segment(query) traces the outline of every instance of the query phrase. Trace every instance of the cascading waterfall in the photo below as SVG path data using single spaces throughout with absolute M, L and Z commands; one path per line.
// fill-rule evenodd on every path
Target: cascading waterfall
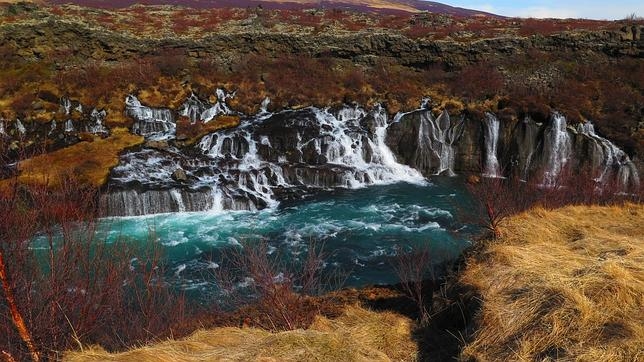
M 237 210 L 257 210 L 274 207 L 284 200 L 298 199 L 322 189 L 345 188 L 360 188 L 368 185 L 389 184 L 402 181 L 417 184 L 426 182 L 421 173 L 455 175 L 457 142 L 461 141 L 465 126 L 464 117 L 454 123 L 446 110 L 435 118 L 425 104 L 423 109 L 397 115 L 391 122 L 384 108 L 377 106 L 370 111 L 355 105 L 331 109 L 309 108 L 270 113 L 267 108 L 271 100 L 266 98 L 255 116 L 243 117 L 240 127 L 216 132 L 205 136 L 194 146 L 177 148 L 171 142 L 162 149 L 145 148 L 130 151 L 121 156 L 121 162 L 110 174 L 109 193 L 104 198 L 108 215 L 141 215 L 150 213 Z M 516 152 L 507 167 L 510 174 L 516 166 L 526 180 L 529 170 L 542 170 L 542 184 L 547 187 L 556 185 L 564 167 L 576 165 L 593 148 L 593 170 L 598 170 L 598 182 L 616 178 L 624 185 L 639 185 L 636 168 L 624 153 L 607 140 L 598 136 L 590 124 L 577 126 L 577 134 L 567 127 L 566 118 L 555 113 L 547 126 L 528 119 L 518 125 L 508 141 Z M 145 135 L 147 139 L 172 139 L 174 135 L 174 120 L 171 110 L 145 107 L 134 96 L 128 96 L 125 112 L 136 120 L 134 130 Z M 489 112 L 482 123 L 484 176 L 501 177 L 499 148 L 500 121 Z M 195 122 L 206 122 L 212 115 L 232 112 L 224 103 L 231 97 L 219 89 L 215 105 L 191 95 L 177 112 Z M 97 120 L 93 125 L 102 125 L 101 112 L 94 110 L 90 116 Z M 592 145 L 582 142 L 577 136 L 592 141 Z M 73 104 L 64 103 L 64 107 L 73 109 Z M 467 129 L 471 136 L 479 131 Z
M 268 110 L 268 106 L 270 105 L 271 101 L 269 97 L 266 97 L 262 102 L 260 107 L 259 116 L 263 115 L 267 115 L 271 113 Z
M 418 134 L 418 149 L 416 153 L 415 161 L 416 167 L 423 169 L 436 168 L 435 175 L 444 174 L 451 176 L 455 175 L 454 168 L 455 158 L 454 145 L 460 135 L 460 131 L 462 126 L 462 120 L 453 126 L 448 111 L 443 111 L 437 119 L 432 116 L 431 111 L 428 110 L 421 113 Z M 431 163 L 433 159 L 438 160 L 438 166 L 436 167 Z
M 226 115 L 233 114 L 232 110 L 227 106 L 226 100 L 234 97 L 234 93 L 230 94 L 226 93 L 223 89 L 216 89 L 217 102 L 213 106 L 207 109 L 203 112 L 201 116 L 201 120 L 206 123 L 211 121 L 220 115 Z
M 557 185 L 559 181 L 559 177 L 562 171 L 568 162 L 571 154 L 572 147 L 570 135 L 568 135 L 566 117 L 556 112 L 552 117 L 550 126 L 546 130 L 544 134 L 543 149 L 545 154 L 544 163 L 543 185 L 549 187 Z
M 125 112 L 127 116 L 132 117 L 135 121 L 133 128 L 133 132 L 143 136 L 151 140 L 160 140 L 172 138 L 176 130 L 176 124 L 172 112 L 168 109 L 159 109 L 147 107 L 142 105 L 138 98 L 132 95 L 128 95 L 125 100 L 126 106 Z
M 217 89 L 216 92 L 217 101 L 213 104 L 201 100 L 193 93 L 181 106 L 178 111 L 180 116 L 188 117 L 191 121 L 193 123 L 200 121 L 206 123 L 211 121 L 220 115 L 230 115 L 235 113 L 228 107 L 226 101 L 229 99 L 234 97 L 234 94 L 229 94 L 221 89 Z
M 5 130 L 5 125 L 3 120 L 0 120 L 0 135 L 6 136 L 7 134 Z
M 64 132 L 68 133 L 72 133 L 75 132 L 75 128 L 73 124 L 72 120 L 67 120 L 65 123 L 64 128 Z
M 616 179 L 621 188 L 626 190 L 631 186 L 639 189 L 639 176 L 629 157 L 620 149 L 608 140 L 596 134 L 593 124 L 589 121 L 584 123 L 580 123 L 576 125 L 576 129 L 577 133 L 587 137 L 593 141 L 594 151 L 591 156 L 593 163 L 593 168 L 599 170 L 595 180 L 602 185 L 605 185 L 611 181 Z
M 90 114 L 90 122 L 86 126 L 86 131 L 93 134 L 108 134 L 109 132 L 107 128 L 105 127 L 103 123 L 107 115 L 106 110 L 97 110 L 95 107 Z
M 245 121 L 240 127 L 207 135 L 194 147 L 201 155 L 187 156 L 177 149 L 158 151 L 146 149 L 125 154 L 120 165 L 113 170 L 110 179 L 113 187 L 118 190 L 105 199 L 114 206 L 107 208 L 112 215 L 138 215 L 149 213 L 176 211 L 195 211 L 196 207 L 213 210 L 231 209 L 236 210 L 255 210 L 276 206 L 283 197 L 300 197 L 307 189 L 340 187 L 357 188 L 372 184 L 387 184 L 402 181 L 420 184 L 426 182 L 418 171 L 397 162 L 392 152 L 385 143 L 388 121 L 387 113 L 379 106 L 369 113 L 358 107 L 344 107 L 335 112 L 311 107 L 307 109 L 270 115 L 266 114 Z M 188 181 L 179 182 L 173 178 L 173 171 L 181 168 L 187 175 Z M 373 123 L 372 132 L 360 125 L 368 120 Z M 185 197 L 198 198 L 198 202 L 187 201 Z M 283 127 L 289 131 L 288 135 L 277 130 Z M 144 201 L 134 199 L 138 193 Z M 147 203 L 158 204 L 146 208 Z
M 14 125 L 17 132 L 22 135 L 26 134 L 26 129 L 22 122 L 21 123 L 20 119 L 16 119 L 15 124 L 16 125 Z
M 485 128 L 484 138 L 485 152 L 485 166 L 483 175 L 489 177 L 501 177 L 501 168 L 497 157 L 498 151 L 499 133 L 500 123 L 497 117 L 490 113 L 486 113 L 484 118 Z
M 395 156 L 390 148 L 386 145 L 386 141 L 388 122 L 386 111 L 379 105 L 374 112 L 375 126 L 375 147 L 379 152 L 375 153 L 379 158 L 379 162 L 381 163 L 391 170 L 390 175 L 395 175 L 395 179 L 390 180 L 387 182 L 395 182 L 399 180 L 403 180 L 412 183 L 424 183 L 424 178 L 419 171 L 408 166 L 398 163 Z
M 56 120 L 52 120 L 50 127 L 50 129 L 48 133 L 48 136 L 50 136 L 55 132 L 57 127 L 57 123 Z
M 70 99 L 66 97 L 62 97 L 64 98 L 61 98 L 61 107 L 63 108 L 65 115 L 70 115 L 72 108 L 72 103 Z

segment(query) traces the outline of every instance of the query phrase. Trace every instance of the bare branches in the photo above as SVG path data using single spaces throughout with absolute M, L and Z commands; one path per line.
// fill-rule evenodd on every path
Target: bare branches
M 21 186 L 13 188 L 11 193 L 0 193 L 0 208 L 4 214 L 0 225 L 0 276 L 3 291 L 0 296 L 0 348 L 20 360 L 36 357 L 39 351 L 43 358 L 57 358 L 56 352 L 77 347 L 79 343 L 99 343 L 108 348 L 121 348 L 169 335 L 171 325 L 182 322 L 185 302 L 183 297 L 172 291 L 164 280 L 163 255 L 159 246 L 153 242 L 143 244 L 127 243 L 122 240 L 104 240 L 99 237 L 96 216 L 96 190 L 84 187 L 71 178 L 55 188 L 43 186 Z M 20 339 L 27 348 L 28 352 L 18 347 Z
M 419 316 L 420 323 L 424 325 L 428 323 L 431 317 L 430 313 L 432 305 L 433 287 L 433 270 L 429 246 L 426 245 L 421 247 L 417 247 L 406 250 L 398 246 L 396 248 L 396 255 L 392 263 L 395 272 L 399 278 L 401 287 L 406 296 L 415 303 Z
M 324 255 L 322 247 L 312 242 L 308 246 L 303 259 L 289 258 L 273 250 L 265 240 L 242 242 L 241 247 L 226 252 L 221 266 L 215 273 L 217 283 L 228 301 L 235 307 L 250 305 L 260 313 L 256 323 L 269 330 L 288 330 L 307 327 L 318 310 L 309 301 L 308 296 L 320 293 L 330 287 L 322 272 Z

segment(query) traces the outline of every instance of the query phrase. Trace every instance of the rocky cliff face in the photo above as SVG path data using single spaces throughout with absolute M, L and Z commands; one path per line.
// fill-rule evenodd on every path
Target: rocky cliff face
M 502 127 L 494 114 L 488 112 L 481 120 L 459 115 L 452 116 L 446 111 L 436 115 L 427 107 L 390 117 L 380 106 L 370 110 L 355 105 L 328 109 L 311 108 L 245 116 L 240 128 L 210 133 L 193 146 L 181 147 L 174 143 L 172 129 L 148 133 L 147 139 L 164 139 L 170 142 L 164 147 L 145 147 L 127 152 L 122 156 L 120 165 L 112 171 L 103 203 L 106 214 L 120 216 L 165 212 L 233 209 L 238 210 L 256 210 L 275 205 L 283 200 L 301 197 L 312 191 L 339 188 L 354 188 L 369 185 L 404 181 L 422 183 L 428 176 L 480 173 L 487 177 L 501 177 L 513 175 L 551 188 L 569 181 L 569 177 L 582 177 L 595 182 L 598 187 L 617 185 L 623 191 L 640 188 L 637 169 L 626 154 L 609 141 L 597 135 L 590 123 L 569 126 L 564 115 L 554 113 L 547 122 L 539 123 L 529 119 Z M 194 95 L 187 102 L 194 102 Z
M 176 139 L 176 120 L 183 115 L 195 123 L 210 122 L 215 115 L 234 113 L 227 104 L 229 95 L 218 89 L 214 106 L 193 94 L 177 109 L 149 107 L 130 94 L 125 100 L 125 117 L 131 118 L 131 132 L 144 136 L 147 141 L 144 145 L 122 154 L 119 165 L 112 170 L 103 199 L 103 210 L 107 216 L 127 216 L 180 211 L 225 210 L 257 210 L 272 206 L 284 200 L 301 197 L 313 191 L 337 188 L 353 188 L 400 181 L 422 183 L 428 177 L 435 175 L 481 174 L 486 177 L 515 176 L 550 188 L 580 178 L 593 182 L 599 187 L 615 187 L 622 191 L 637 190 L 640 184 L 638 168 L 621 149 L 596 133 L 591 123 L 569 124 L 564 115 L 555 113 L 541 123 L 528 118 L 515 122 L 501 122 L 495 114 L 488 112 L 479 117 L 464 113 L 434 112 L 426 101 L 418 110 L 391 116 L 380 105 L 369 109 L 354 105 L 322 109 L 314 107 L 270 113 L 266 109 L 267 99 L 257 115 L 234 114 L 243 119 L 240 127 L 207 134 L 192 146 Z M 78 103 L 63 97 L 60 107 L 68 119 L 50 124 L 48 134 L 41 137 L 74 143 L 81 132 L 108 136 L 110 131 L 101 123 L 107 113 L 103 110 L 86 110 Z M 10 130 L 0 121 L 0 137 L 33 137 L 34 130 L 28 129 L 20 122 L 13 122 Z
M 628 99 L 642 95 L 637 85 L 615 97 L 610 90 L 601 89 L 582 100 L 588 112 L 575 114 L 573 124 L 547 107 L 560 98 L 567 98 L 564 113 L 573 114 L 579 101 L 565 92 L 542 91 L 571 84 L 556 72 L 589 57 L 605 66 L 623 61 L 638 72 L 644 53 L 643 25 L 629 25 L 617 30 L 584 30 L 557 32 L 549 35 L 456 38 L 414 37 L 405 32 L 365 27 L 352 32 L 340 27 L 265 27 L 260 13 L 235 22 L 231 27 L 186 36 L 164 31 L 136 35 L 132 26 L 121 29 L 71 18 L 49 16 L 0 25 L 0 50 L 10 49 L 14 63 L 43 64 L 58 69 L 54 76 L 69 74 L 89 76 L 85 64 L 100 64 L 104 80 L 109 81 L 109 73 L 125 63 L 145 79 L 144 68 L 137 68 L 137 61 L 152 55 L 161 60 L 167 54 L 187 57 L 189 66 L 179 66 L 171 76 L 156 74 L 166 82 L 145 82 L 149 94 L 162 94 L 169 82 L 181 83 L 171 105 L 156 99 L 154 106 L 131 95 L 122 105 L 125 92 L 137 92 L 137 85 L 124 80 L 116 93 L 102 99 L 119 105 L 80 104 L 63 99 L 57 113 L 49 119 L 49 108 L 39 113 L 48 119 L 0 119 L 0 137 L 12 143 L 56 140 L 59 148 L 78 141 L 84 133 L 108 135 L 105 116 L 117 116 L 120 126 L 131 126 L 131 131 L 147 138 L 149 147 L 124 154 L 121 165 L 113 171 L 110 186 L 114 191 L 108 213 L 116 215 L 212 208 L 263 208 L 279 199 L 297 195 L 307 188 L 346 187 L 440 174 L 450 175 L 473 171 L 492 177 L 513 175 L 551 185 L 570 169 L 586 169 L 598 183 L 617 182 L 627 188 L 637 185 L 637 169 L 627 155 L 585 123 L 577 126 L 578 120 L 617 111 L 632 118 L 619 131 L 621 146 L 628 145 L 631 156 L 643 149 L 640 101 Z M 198 89 L 187 69 L 207 63 L 216 65 L 213 69 L 240 77 L 249 91 L 255 91 L 254 84 L 279 83 L 288 73 L 265 77 L 266 68 L 255 69 L 252 79 L 243 78 L 247 55 L 265 59 L 341 59 L 314 76 L 324 75 L 328 89 L 335 89 L 334 102 L 325 103 L 326 98 L 305 104 L 288 92 L 280 93 L 279 112 L 269 114 L 265 104 L 258 115 L 239 114 L 226 104 L 227 95 L 213 94 L 208 102 L 193 94 L 180 108 L 176 106 L 191 89 Z M 399 93 L 410 99 L 436 93 L 429 86 L 408 90 L 405 83 L 387 79 L 389 73 L 402 69 L 409 75 L 422 74 L 430 83 L 433 68 L 444 72 L 440 89 L 449 88 L 451 98 L 411 112 L 395 114 L 402 106 L 375 106 L 381 99 Z M 177 119 L 205 122 L 230 113 L 245 119 L 240 128 L 207 135 L 194 147 L 175 140 Z M 551 57 L 550 63 L 567 58 L 555 67 L 510 69 L 513 64 L 495 63 L 486 68 L 474 67 L 491 59 L 521 59 L 529 63 L 534 52 Z M 323 110 L 324 105 L 354 102 L 346 95 L 352 86 L 355 93 L 372 91 L 363 108 L 354 105 Z M 599 110 L 587 105 L 592 97 L 625 99 L 624 104 L 610 104 Z M 512 103 L 511 83 L 518 83 L 527 83 L 521 102 Z M 333 75 L 344 70 L 348 66 L 356 77 L 343 78 L 343 87 L 333 87 Z M 471 88 L 483 88 L 496 81 L 489 94 L 472 95 Z M 361 81 L 361 73 L 372 70 L 371 75 L 370 83 Z M 149 165 L 146 160 L 160 160 L 161 170 Z M 270 94 L 268 85 L 258 92 L 260 99 Z M 506 91 L 503 108 L 495 92 Z M 499 113 L 510 108 L 515 114 L 509 118 Z M 26 107 L 36 108 L 40 93 Z M 585 77 L 584 72 L 575 70 L 570 77 Z M 220 82 L 235 89 L 234 79 Z M 298 91 L 301 84 L 282 82 Z M 534 113 L 529 108 L 536 102 L 541 109 Z M 530 99 L 533 92 L 541 93 L 538 100 Z M 311 82 L 311 89 L 319 79 L 303 78 Z M 55 61 L 47 64 L 46 59 L 56 54 Z M 314 62 L 314 71 L 326 63 Z M 285 87 L 274 86 L 276 94 Z M 484 76 L 494 72 L 499 78 Z M 139 205 L 128 211 L 126 205 Z M 477 109 L 470 112 L 470 101 Z M 459 86 L 470 89 L 460 93 Z M 142 177 L 127 178 L 133 173 Z
M 412 39 L 400 34 L 382 31 L 319 33 L 281 33 L 253 28 L 213 34 L 209 32 L 198 38 L 188 38 L 172 36 L 156 38 L 142 38 L 126 33 L 88 27 L 81 23 L 49 21 L 26 24 L 15 24 L 0 27 L 0 45 L 10 44 L 19 49 L 19 55 L 26 59 L 37 59 L 51 53 L 56 49 L 71 48 L 75 58 L 115 61 L 152 54 L 159 54 L 169 50 L 184 52 L 194 58 L 213 60 L 223 64 L 235 62 L 246 53 L 269 57 L 276 57 L 288 54 L 299 54 L 313 56 L 321 55 L 347 59 L 369 65 L 376 58 L 383 58 L 402 65 L 419 66 L 426 64 L 444 64 L 451 67 L 460 66 L 492 57 L 500 57 L 526 53 L 531 50 L 574 52 L 591 52 L 612 56 L 623 56 L 644 57 L 643 26 L 636 25 L 616 31 L 579 31 L 553 34 L 549 36 L 505 37 L 464 42 L 445 40 Z

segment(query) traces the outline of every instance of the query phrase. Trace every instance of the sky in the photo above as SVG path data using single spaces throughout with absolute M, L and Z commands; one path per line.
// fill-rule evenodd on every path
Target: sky
M 564 1 L 542 0 L 515 1 L 507 0 L 436 0 L 449 5 L 485 11 L 505 16 L 513 16 L 543 18 L 553 17 L 556 18 L 580 18 L 603 19 L 622 19 L 633 13 L 639 16 L 644 16 L 644 0 L 635 1 L 631 0 L 610 1 L 592 0 L 580 0 Z

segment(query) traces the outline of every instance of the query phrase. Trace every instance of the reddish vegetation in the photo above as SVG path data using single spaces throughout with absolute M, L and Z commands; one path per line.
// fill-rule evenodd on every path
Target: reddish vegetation
M 74 1 L 60 0 L 50 0 L 46 3 L 55 4 L 65 4 L 72 3 L 84 6 L 111 9 L 128 7 L 136 4 L 157 5 L 175 5 L 199 9 L 224 8 L 259 8 L 286 10 L 291 9 L 311 9 L 328 8 L 347 9 L 362 12 L 374 12 L 384 14 L 406 14 L 410 12 L 428 11 L 441 14 L 448 14 L 454 16 L 477 16 L 486 15 L 492 17 L 498 16 L 491 14 L 480 11 L 454 7 L 440 3 L 415 0 L 397 0 L 381 1 L 375 6 L 371 6 L 364 2 L 358 2 L 350 0 L 326 0 L 321 3 L 301 2 L 297 0 L 283 1 L 257 0 L 181 0 L 177 1 L 161 0 L 149 0 L 144 2 L 129 0 L 120 0 L 107 2 L 99 0 L 78 0 Z
M 313 104 L 323 106 L 346 102 L 357 102 L 368 105 L 381 101 L 391 113 L 416 107 L 421 97 L 431 96 L 439 106 L 458 111 L 468 108 L 471 112 L 490 110 L 501 113 L 507 119 L 528 114 L 543 120 L 552 109 L 560 110 L 574 121 L 592 119 L 601 134 L 613 139 L 631 155 L 644 153 L 644 134 L 634 131 L 643 116 L 644 98 L 641 87 L 644 71 L 642 62 L 628 57 L 608 58 L 592 54 L 581 59 L 572 53 L 530 50 L 525 54 L 493 59 L 474 60 L 473 64 L 458 67 L 435 63 L 404 66 L 378 58 L 361 65 L 332 52 L 314 55 L 288 54 L 273 57 L 260 52 L 224 62 L 210 60 L 208 55 L 188 53 L 186 49 L 158 49 L 158 53 L 111 63 L 98 60 L 74 62 L 74 50 L 67 48 L 57 49 L 38 62 L 23 63 L 10 43 L 0 46 L 0 96 L 7 101 L 13 111 L 3 116 L 10 119 L 19 117 L 26 122 L 41 120 L 31 113 L 32 104 L 40 102 L 34 89 L 46 88 L 58 96 L 67 95 L 89 105 L 97 104 L 108 109 L 108 125 L 128 125 L 122 118 L 122 99 L 127 93 L 147 90 L 168 93 L 166 98 L 156 97 L 159 106 L 167 106 L 170 99 L 173 107 L 182 94 L 193 90 L 207 98 L 217 86 L 240 91 L 231 104 L 236 110 L 253 114 L 263 98 L 270 95 L 273 108 L 296 107 Z M 158 36 L 161 30 L 184 36 L 201 36 L 237 25 L 243 20 L 270 32 L 271 28 L 298 32 L 355 31 L 383 30 L 400 32 L 414 38 L 445 39 L 468 41 L 499 36 L 546 35 L 561 31 L 584 29 L 616 29 L 637 21 L 609 22 L 582 20 L 547 20 L 449 16 L 438 14 L 391 14 L 361 13 L 337 9 L 325 10 L 236 8 L 157 8 L 131 7 L 110 12 L 72 7 L 49 7 L 49 13 L 76 18 L 115 30 Z M 22 21 L 30 16 L 25 10 L 2 21 Z M 191 79 L 188 86 L 181 85 L 186 76 Z M 187 134 L 198 135 L 199 130 L 187 130 Z
M 35 361 L 37 353 L 46 359 L 58 359 L 57 353 L 76 347 L 78 343 L 100 343 L 112 348 L 126 347 L 137 341 L 141 342 L 169 335 L 171 326 L 182 322 L 183 298 L 170 292 L 159 280 L 163 273 L 162 259 L 158 249 L 151 246 L 137 247 L 123 241 L 103 241 L 96 228 L 96 191 L 69 179 L 54 189 L 46 186 L 18 187 L 0 193 L 0 207 L 3 211 L 3 221 L 0 225 L 0 279 L 4 290 L 0 298 L 0 306 L 7 307 L 13 312 L 9 315 L 0 313 L 0 349 L 20 360 L 28 359 L 30 354 Z M 16 344 L 20 340 L 24 341 L 23 345 Z
M 479 224 L 487 229 L 494 238 L 500 237 L 501 224 L 508 218 L 537 206 L 552 209 L 570 205 L 613 205 L 628 202 L 641 203 L 644 199 L 644 185 L 639 189 L 630 190 L 625 194 L 618 180 L 614 180 L 598 187 L 597 182 L 594 180 L 592 170 L 584 171 L 564 169 L 552 187 L 543 188 L 541 179 L 531 179 L 526 182 L 521 180 L 518 176 L 512 176 L 508 178 L 480 178 L 473 176 L 469 178 L 467 186 L 474 199 L 479 210 L 477 214 L 481 216 Z

